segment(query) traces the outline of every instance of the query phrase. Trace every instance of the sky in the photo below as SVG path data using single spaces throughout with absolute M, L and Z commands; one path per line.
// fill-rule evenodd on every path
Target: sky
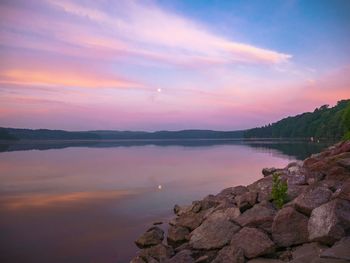
M 0 0 L 0 127 L 64 129 L 69 130 L 166 130 L 199 129 L 232 130 L 251 128 L 273 122 L 285 117 L 308 111 L 325 104 L 334 105 L 339 99 L 350 99 L 350 0 L 308 0 L 265 1 L 175 0 L 114 1 L 108 0 Z

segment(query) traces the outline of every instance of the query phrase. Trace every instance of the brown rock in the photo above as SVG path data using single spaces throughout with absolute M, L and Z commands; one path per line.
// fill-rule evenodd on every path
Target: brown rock
M 250 191 L 236 197 L 235 200 L 237 204 L 237 205 L 241 212 L 242 212 L 250 208 L 255 204 L 256 204 L 257 200 L 257 194 L 258 193 Z
M 350 227 L 350 202 L 346 200 L 340 199 L 335 199 L 316 208 L 312 211 L 310 219 L 308 225 L 309 239 L 313 241 L 318 241 L 330 245 L 345 236 L 346 232 Z
M 168 230 L 167 240 L 168 244 L 174 247 L 176 247 L 180 245 L 188 240 L 189 231 L 187 228 L 179 226 L 170 226 Z
M 234 246 L 226 246 L 219 251 L 217 257 L 210 263 L 244 263 L 245 261 L 244 253 L 242 249 L 233 247 Z
M 163 244 L 158 244 L 158 245 L 143 249 L 139 252 L 139 256 L 147 262 L 149 262 L 148 258 L 150 258 L 150 257 L 155 259 L 158 261 L 163 261 L 170 258 L 172 255 L 173 257 L 174 252 L 172 248 Z
M 205 250 L 216 249 L 221 248 L 229 243 L 233 234 L 239 231 L 240 227 L 233 223 L 229 221 L 229 217 L 225 213 L 225 212 L 220 210 L 212 214 L 197 228 L 190 234 L 190 246 L 195 249 L 200 249 Z
M 349 260 L 350 262 L 350 237 L 344 237 L 330 248 L 325 250 L 321 253 L 321 257 L 324 258 L 329 258 L 338 259 Z
M 244 227 L 237 233 L 233 237 L 230 245 L 236 248 L 240 248 L 244 250 L 244 255 L 248 258 L 254 258 L 263 255 L 269 254 L 273 252 L 275 248 L 275 244 L 271 241 L 267 234 L 255 228 Z
M 130 263 L 148 263 L 140 257 L 141 256 L 137 256 L 131 260 Z
M 236 222 L 241 226 L 244 227 L 246 226 L 251 227 L 257 227 L 263 229 L 268 232 L 271 232 L 271 228 L 272 226 L 273 220 L 276 214 L 276 210 L 272 204 L 268 202 L 262 202 L 264 203 L 257 204 L 252 208 L 246 211 L 234 220 Z
M 285 263 L 282 261 L 277 259 L 263 258 L 257 258 L 247 261 L 247 263 Z
M 274 220 L 272 227 L 272 236 L 275 243 L 280 247 L 290 247 L 288 246 L 304 243 L 308 241 L 308 218 L 291 207 L 287 207 L 280 210 L 277 214 Z
M 271 168 L 264 168 L 262 169 L 262 173 L 264 176 L 265 177 L 271 175 L 276 172 L 277 172 L 277 169 L 273 167 Z
M 272 175 L 269 175 L 259 180 L 248 186 L 249 191 L 256 192 L 258 196 L 257 197 L 257 201 L 260 202 L 264 200 L 268 200 L 267 201 L 271 200 L 272 179 Z
M 164 231 L 158 227 L 154 226 L 156 227 L 152 227 L 149 229 L 135 241 L 135 244 L 140 248 L 145 248 L 156 245 L 161 243 L 164 238 Z
M 296 210 L 305 214 L 310 215 L 312 210 L 317 207 L 329 201 L 332 195 L 332 191 L 325 187 L 310 187 L 307 189 L 294 200 L 294 203 Z
M 171 258 L 164 261 L 164 263 L 193 263 L 195 262 L 192 256 L 192 252 L 189 250 L 182 250 L 182 251 L 178 253 L 174 256 Z
M 290 262 L 297 263 L 304 263 L 310 262 L 316 258 L 318 258 L 324 249 L 328 248 L 327 247 L 315 242 L 313 243 L 306 243 L 300 246 L 293 248 L 292 254 L 293 260 Z
M 175 225 L 188 228 L 188 229 L 193 230 L 199 226 L 202 222 L 204 220 L 205 212 L 206 211 L 202 211 L 198 213 L 195 213 L 191 211 L 183 214 L 177 218 L 176 217 L 175 224 Z

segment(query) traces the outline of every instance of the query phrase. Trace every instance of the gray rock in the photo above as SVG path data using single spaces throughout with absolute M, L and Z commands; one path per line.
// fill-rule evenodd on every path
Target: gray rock
M 170 226 L 168 230 L 167 240 L 168 244 L 174 247 L 176 247 L 180 245 L 188 240 L 189 231 L 187 228 L 179 226 Z
M 195 261 L 193 257 L 192 256 L 192 252 L 189 250 L 182 250 L 182 251 L 178 253 L 174 256 L 171 258 L 164 261 L 164 263 L 194 263 Z
M 225 212 L 220 210 L 212 214 L 197 228 L 190 234 L 190 246 L 195 249 L 200 249 L 205 250 L 216 249 L 221 248 L 229 243 L 234 233 L 239 232 L 240 227 L 233 223 L 229 221 L 229 217 L 225 213 Z
M 277 214 L 274 219 L 272 227 L 272 236 L 275 243 L 280 247 L 290 247 L 288 246 L 304 243 L 308 241 L 308 218 L 291 207 L 287 207 L 281 209 Z
M 157 260 L 158 261 L 163 261 L 170 258 L 170 257 L 174 255 L 174 252 L 172 248 L 163 244 L 158 244 L 158 245 L 143 249 L 139 252 L 139 256 L 147 262 L 149 262 L 148 258 L 153 258 Z
M 234 246 L 226 246 L 219 251 L 217 257 L 210 263 L 244 263 L 245 261 L 244 253 L 242 249 L 233 247 Z
M 271 232 L 271 228 L 272 226 L 273 220 L 276 214 L 276 210 L 272 204 L 268 202 L 262 202 L 264 203 L 257 204 L 252 208 L 246 211 L 234 220 L 236 222 L 241 226 L 244 227 L 246 226 L 251 227 L 257 227 L 263 229 L 268 232 Z
M 316 208 L 312 211 L 310 219 L 308 225 L 309 239 L 312 241 L 318 241 L 327 244 L 331 245 L 345 236 L 346 232 L 350 227 L 350 202 L 346 200 L 340 199 L 335 199 Z
M 135 241 L 135 244 L 140 248 L 145 248 L 156 245 L 161 243 L 164 238 L 164 232 L 163 230 L 156 226 L 154 226 L 149 229 Z
M 313 209 L 329 201 L 332 195 L 332 191 L 325 187 L 310 187 L 307 189 L 294 200 L 294 203 L 296 210 L 305 214 L 310 215 Z
M 327 249 L 321 253 L 321 257 L 324 258 L 329 258 L 338 259 L 349 260 L 350 262 L 350 237 L 345 237 L 343 238 L 332 246 L 331 248 Z
M 244 227 L 237 233 L 233 237 L 230 245 L 236 248 L 240 248 L 244 251 L 244 255 L 248 258 L 254 258 L 259 256 L 269 254 L 275 251 L 275 245 L 270 239 L 267 234 L 262 231 L 255 228 Z
M 252 207 L 257 201 L 257 193 L 255 192 L 250 191 L 236 197 L 235 200 L 240 211 L 242 212 Z

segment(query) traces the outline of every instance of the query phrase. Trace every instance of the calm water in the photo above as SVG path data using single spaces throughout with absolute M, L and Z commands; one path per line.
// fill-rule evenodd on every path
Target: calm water
M 261 177 L 261 168 L 271 166 L 281 167 L 293 160 L 303 158 L 325 147 L 324 144 L 253 142 L 246 143 L 235 141 L 190 141 L 186 142 L 142 142 L 66 143 L 48 142 L 37 144 L 32 143 L 11 145 L 0 144 L 0 263 L 13 262 L 17 263 L 26 262 L 74 263 L 85 262 L 128 262 L 137 249 L 133 241 L 155 221 L 167 220 L 171 217 L 174 204 L 185 204 L 211 193 L 215 194 L 224 188 L 241 184 L 246 185 Z

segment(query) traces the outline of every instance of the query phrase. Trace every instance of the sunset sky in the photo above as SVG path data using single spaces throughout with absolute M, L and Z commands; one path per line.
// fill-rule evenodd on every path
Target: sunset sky
M 333 105 L 337 100 L 350 98 L 350 0 L 282 1 L 185 1 L 162 1 L 61 0 L 1 0 L 0 8 L 0 126 L 5 127 L 62 129 L 71 130 L 105 129 L 124 130 L 175 130 L 192 128 L 230 130 L 249 128 L 272 122 L 284 117 L 312 110 L 316 107 L 325 104 Z

